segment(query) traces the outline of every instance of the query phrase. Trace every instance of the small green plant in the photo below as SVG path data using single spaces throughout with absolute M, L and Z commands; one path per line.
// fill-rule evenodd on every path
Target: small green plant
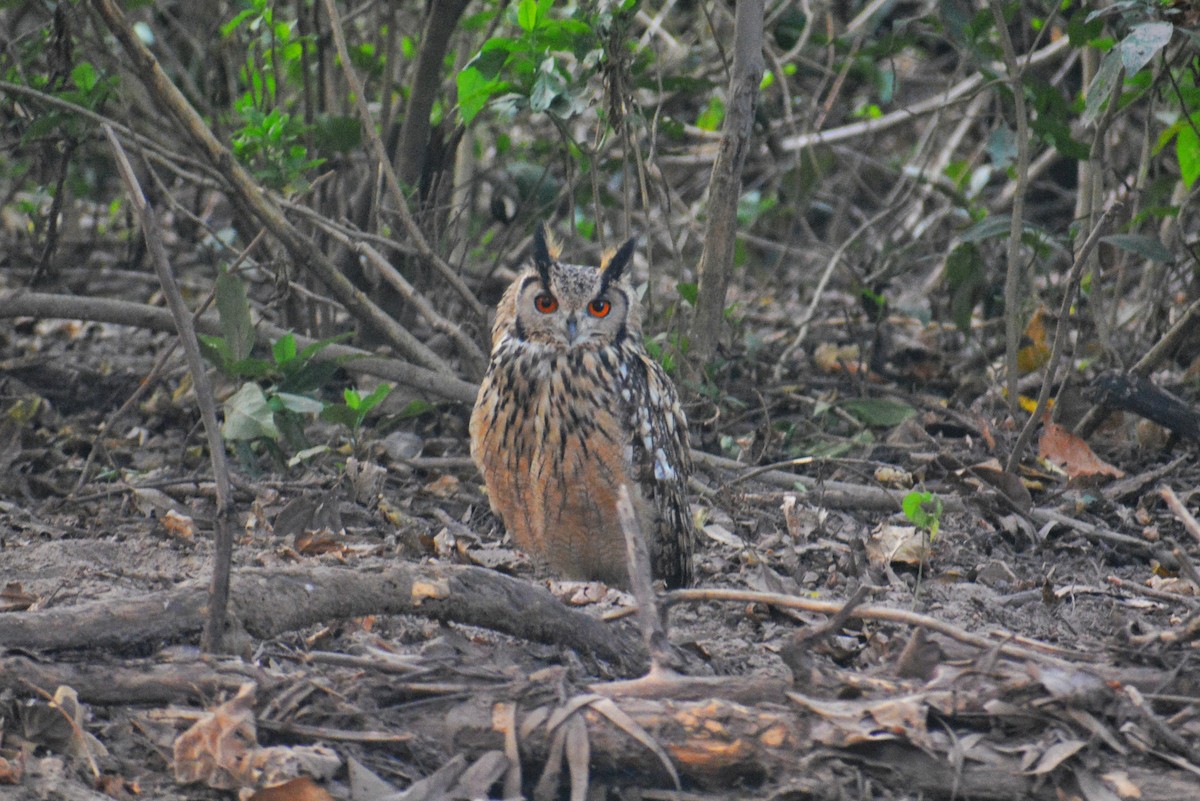
M 369 413 L 388 396 L 392 389 L 391 384 L 379 384 L 369 395 L 363 396 L 355 389 L 347 388 L 343 392 L 344 403 L 336 403 L 326 404 L 320 413 L 321 419 L 344 425 L 349 429 L 353 449 L 357 454 L 362 424 Z
M 316 356 L 324 349 L 351 336 L 346 334 L 312 343 L 301 349 L 292 333 L 285 334 L 273 343 L 269 360 L 252 354 L 255 339 L 248 301 L 243 283 L 227 272 L 217 277 L 216 297 L 222 336 L 199 335 L 202 354 L 228 378 L 244 381 L 237 391 L 225 401 L 222 434 L 237 450 L 244 465 L 253 465 L 252 443 L 259 443 L 281 462 L 285 462 L 282 443 L 297 451 L 308 451 L 309 445 L 303 423 L 304 416 L 320 414 L 327 405 L 311 395 L 328 384 L 345 359 L 317 360 Z
M 943 507 L 941 499 L 927 491 L 920 491 L 914 490 L 906 494 L 902 501 L 902 510 L 904 515 L 912 524 L 921 529 L 928 532 L 930 543 L 934 540 L 939 532 Z

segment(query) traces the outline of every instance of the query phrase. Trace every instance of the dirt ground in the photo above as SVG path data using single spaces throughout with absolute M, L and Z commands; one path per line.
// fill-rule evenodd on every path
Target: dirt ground
M 305 775 L 268 798 L 465 798 L 509 796 L 615 798 L 1200 798 L 1196 588 L 1197 530 L 1164 499 L 1165 486 L 1193 511 L 1200 502 L 1195 443 L 1136 438 L 1134 417 L 1113 422 L 1090 440 L 1098 456 L 1122 476 L 1038 458 L 1036 440 L 1016 475 L 999 466 L 1017 438 L 997 388 L 953 377 L 940 335 L 918 330 L 932 379 L 906 367 L 881 380 L 819 358 L 810 345 L 789 356 L 776 318 L 745 321 L 761 343 L 719 369 L 708 395 L 691 392 L 688 410 L 698 457 L 691 497 L 700 527 L 696 587 L 667 597 L 672 673 L 632 683 L 648 667 L 630 596 L 598 586 L 555 581 L 501 536 L 467 455 L 466 406 L 444 402 L 404 418 L 411 391 L 400 388 L 369 426 L 357 455 L 334 426 L 314 422 L 309 436 L 332 450 L 290 469 L 263 459 L 235 471 L 238 535 L 234 556 L 235 657 L 204 656 L 198 651 L 202 599 L 212 558 L 213 490 L 201 432 L 178 356 L 134 407 L 116 415 L 170 341 L 168 336 L 111 324 L 22 319 L 0 330 L 0 605 L 0 798 L 216 798 Z M 943 504 L 932 538 L 901 513 L 901 500 L 912 486 L 933 493 Z M 881 398 L 916 412 L 903 422 L 866 425 L 842 401 Z M 813 339 L 845 346 L 861 335 L 832 321 Z M 565 603 L 566 627 L 551 625 L 541 600 L 548 592 Z M 313 601 L 298 600 L 284 580 L 305 582 Z M 818 441 L 826 457 L 790 461 Z M 592 641 L 582 615 L 609 632 Z M 199 720 L 208 730 L 181 738 Z

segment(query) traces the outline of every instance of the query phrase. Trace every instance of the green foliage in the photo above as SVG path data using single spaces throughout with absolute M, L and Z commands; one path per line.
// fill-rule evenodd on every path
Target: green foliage
M 589 103 L 588 82 L 600 71 L 607 58 L 604 35 L 617 17 L 635 6 L 634 0 L 625 0 L 615 11 L 610 7 L 588 10 L 578 7 L 571 11 L 555 10 L 553 0 L 522 0 L 506 9 L 506 21 L 513 30 L 511 35 L 493 37 L 484 42 L 477 54 L 457 75 L 458 111 L 463 123 L 469 125 L 489 103 L 500 103 L 511 111 L 526 109 L 536 113 L 545 112 L 559 119 L 568 119 L 586 109 Z
M 304 82 L 312 78 L 306 74 L 305 53 L 314 47 L 313 37 L 300 35 L 298 22 L 282 17 L 279 7 L 267 0 L 249 0 L 249 5 L 222 26 L 220 35 L 227 39 L 239 38 L 245 42 L 246 56 L 238 71 L 238 80 L 242 93 L 233 100 L 231 146 L 236 157 L 266 186 L 286 192 L 297 192 L 307 188 L 306 174 L 325 163 L 328 154 L 348 151 L 361 143 L 361 131 L 355 118 L 339 115 L 314 115 L 311 125 L 297 107 Z M 356 67 L 377 74 L 381 66 L 365 43 L 352 52 Z
M 903 402 L 879 398 L 861 398 L 848 400 L 840 404 L 843 409 L 865 425 L 877 427 L 891 428 L 901 424 L 915 414 L 915 409 Z
M 390 384 L 380 384 L 368 395 L 362 396 L 356 389 L 346 388 L 343 394 L 344 402 L 328 404 L 320 411 L 320 417 L 324 420 L 344 425 L 349 429 L 353 446 L 357 451 L 362 423 L 370 412 L 389 395 L 392 389 Z
M 282 461 L 282 444 L 301 451 L 310 447 L 302 424 L 305 417 L 322 414 L 330 405 L 312 396 L 327 386 L 344 359 L 320 360 L 316 358 L 323 349 L 350 337 L 346 334 L 312 343 L 300 349 L 292 332 L 285 334 L 273 343 L 269 359 L 253 356 L 255 339 L 249 304 L 243 283 L 233 275 L 222 273 L 216 281 L 216 300 L 222 335 L 198 335 L 203 356 L 226 376 L 244 382 L 224 404 L 223 438 L 234 444 L 255 442 L 263 444 Z M 357 399 L 364 416 L 381 400 L 382 396 L 367 405 L 367 399 Z M 352 436 L 357 440 L 360 418 L 352 428 Z M 239 446 L 244 460 L 250 452 Z
M 945 276 L 950 296 L 950 308 L 951 318 L 960 331 L 967 335 L 970 331 L 974 308 L 985 296 L 988 283 L 984 261 L 977 246 L 970 242 L 963 242 L 956 246 L 947 257 L 945 264 Z
M 914 525 L 928 532 L 931 541 L 935 539 L 940 530 L 941 517 L 943 510 L 943 503 L 940 498 L 929 492 L 913 490 L 906 494 L 902 500 L 902 511 L 906 518 Z

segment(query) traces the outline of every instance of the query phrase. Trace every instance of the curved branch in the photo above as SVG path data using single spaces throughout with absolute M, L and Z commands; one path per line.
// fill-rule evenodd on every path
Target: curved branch
M 0 293 L 0 319 L 22 317 L 76 319 L 125 325 L 166 332 L 175 332 L 174 323 L 169 312 L 165 309 L 134 302 L 103 298 L 92 298 L 17 290 Z M 442 374 L 400 360 L 383 357 L 351 346 L 335 344 L 322 349 L 313 359 L 318 360 L 347 359 L 341 366 L 348 371 L 371 375 L 400 384 L 416 391 L 467 404 L 473 403 L 478 389 L 476 385 L 456 377 Z M 256 340 L 267 347 L 288 332 L 277 326 L 261 321 L 256 327 Z M 215 314 L 201 316 L 196 324 L 197 330 L 210 335 L 221 335 L 219 322 Z M 297 347 L 305 348 L 315 340 L 296 334 Z

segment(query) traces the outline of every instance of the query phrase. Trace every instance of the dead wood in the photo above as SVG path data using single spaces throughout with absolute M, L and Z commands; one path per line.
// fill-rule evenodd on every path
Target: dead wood
M 0 319 L 22 317 L 77 319 L 133 326 L 147 329 L 175 333 L 174 323 L 168 310 L 134 302 L 105 298 L 84 297 L 34 292 L 12 291 L 0 293 Z M 313 359 L 317 361 L 341 359 L 344 370 L 371 375 L 435 396 L 466 403 L 473 403 L 478 385 L 451 376 L 447 376 L 401 360 L 379 356 L 352 346 L 333 344 L 323 349 Z M 266 347 L 288 332 L 261 320 L 255 330 L 258 343 Z M 195 321 L 198 332 L 212 335 L 222 335 L 216 314 L 206 314 Z M 296 335 L 297 346 L 302 349 L 313 343 L 312 338 Z
M 712 791 L 755 784 L 787 775 L 827 776 L 849 764 L 869 773 L 886 786 L 905 789 L 913 797 L 992 799 L 1056 799 L 1064 789 L 1100 780 L 1085 767 L 1065 762 L 1055 770 L 1036 773 L 1021 764 L 1018 749 L 1005 753 L 990 749 L 986 759 L 960 753 L 946 742 L 912 742 L 902 732 L 864 726 L 860 735 L 851 735 L 834 714 L 797 707 L 781 694 L 777 701 L 748 706 L 715 698 L 690 702 L 645 698 L 612 699 L 598 695 L 568 699 L 561 708 L 519 707 L 510 725 L 515 726 L 523 772 L 535 776 L 561 762 L 562 738 L 555 735 L 572 720 L 585 724 L 592 782 L 620 782 L 623 776 L 640 775 L 666 789 L 672 785 L 661 757 L 666 754 L 685 786 Z M 497 698 L 474 698 L 435 722 L 451 753 L 473 756 L 503 750 L 507 732 L 495 710 L 511 702 Z M 1126 776 L 1143 791 L 1143 798 L 1168 799 L 1187 797 L 1192 778 L 1183 770 L 1149 770 L 1133 766 Z
M 329 620 L 377 614 L 411 614 L 443 621 L 479 626 L 537 642 L 560 645 L 609 663 L 619 675 L 632 675 L 645 669 L 646 657 L 635 630 L 624 623 L 609 624 L 565 606 L 544 589 L 491 570 L 465 566 L 403 565 L 374 573 L 329 567 L 282 570 L 243 569 L 234 573 L 230 598 L 231 616 L 250 636 L 265 639 Z M 122 649 L 190 638 L 201 630 L 206 612 L 206 588 L 198 583 L 125 601 L 91 603 L 0 616 L 0 640 L 6 647 L 45 651 L 93 648 Z
M 260 686 L 268 686 L 273 682 L 266 673 L 251 665 L 233 660 L 210 663 L 200 660 L 147 664 L 126 663 L 117 665 L 95 661 L 50 663 L 19 655 L 0 656 L 0 689 L 26 695 L 32 686 L 53 694 L 55 687 L 68 686 L 74 689 L 83 702 L 101 705 L 160 705 L 186 701 L 208 701 L 225 693 L 231 694 L 247 681 L 254 681 Z

